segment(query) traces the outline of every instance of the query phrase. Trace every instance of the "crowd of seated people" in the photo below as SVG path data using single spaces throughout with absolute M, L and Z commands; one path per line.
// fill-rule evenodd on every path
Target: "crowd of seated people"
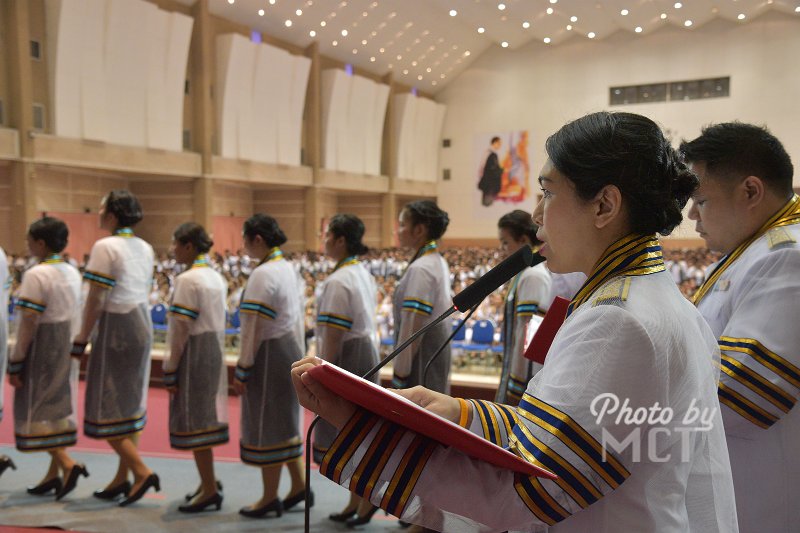
M 386 342 L 393 337 L 392 298 L 395 284 L 407 266 L 407 254 L 396 248 L 384 249 L 372 249 L 364 258 L 368 270 L 375 278 L 378 289 L 377 313 L 379 334 Z M 665 250 L 665 265 L 683 294 L 688 298 L 693 294 L 704 278 L 708 267 L 719 259 L 718 255 L 704 248 Z M 487 272 L 501 260 L 496 248 L 460 247 L 444 249 L 443 255 L 450 266 L 453 292 L 457 293 Z M 334 268 L 334 263 L 318 252 L 309 251 L 302 253 L 287 253 L 287 258 L 292 261 L 305 282 L 306 328 L 312 336 L 315 320 L 315 303 L 321 283 Z M 241 251 L 233 252 L 226 250 L 222 253 L 216 252 L 212 254 L 212 266 L 224 276 L 228 283 L 228 311 L 230 315 L 236 312 L 248 277 L 254 266 L 253 260 Z M 185 268 L 166 253 L 162 253 L 156 261 L 150 305 L 167 304 L 170 300 L 175 277 Z M 500 329 L 502 322 L 504 289 L 500 289 L 483 302 L 473 316 L 473 320 L 491 320 Z M 12 255 L 9 264 L 16 284 L 21 277 L 21 273 L 34 263 L 26 256 Z M 65 259 L 78 268 L 83 269 L 83 264 L 65 253 Z

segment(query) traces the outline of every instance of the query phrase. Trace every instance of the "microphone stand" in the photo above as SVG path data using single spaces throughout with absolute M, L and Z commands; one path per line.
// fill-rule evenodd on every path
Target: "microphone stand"
M 442 353 L 444 349 L 452 340 L 458 332 L 465 325 L 467 321 L 477 309 L 480 304 L 480 302 L 470 309 L 468 313 L 460 322 L 457 327 L 453 328 L 453 331 L 446 341 L 442 344 L 426 364 L 423 371 L 422 382 L 423 386 L 426 386 L 427 374 L 432 364 L 438 356 Z
M 416 339 L 453 314 L 456 310 L 455 306 L 451 306 L 447 311 L 412 335 L 390 354 L 361 377 L 364 379 L 368 379 L 374 375 L 383 367 L 395 358 Z M 306 447 L 305 470 L 306 477 L 305 484 L 305 519 L 304 532 L 310 533 L 310 493 L 311 458 L 313 453 L 312 434 L 315 426 L 321 418 L 318 414 L 311 423 L 307 432 L 306 439 Z M 443 350 L 446 345 L 446 343 L 439 350 L 436 355 Z M 463 326 L 463 320 L 462 322 L 459 327 Z

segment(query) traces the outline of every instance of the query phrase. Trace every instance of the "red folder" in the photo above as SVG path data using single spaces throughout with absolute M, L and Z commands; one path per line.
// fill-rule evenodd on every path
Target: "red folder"
M 338 395 L 390 421 L 433 439 L 446 446 L 451 446 L 476 459 L 484 461 L 493 465 L 527 475 L 553 479 L 558 478 L 555 474 L 527 462 L 506 449 L 502 448 L 456 424 L 418 406 L 410 401 L 371 382 L 363 379 L 331 363 L 324 362 L 308 371 L 310 376 Z
M 557 296 L 552 303 L 524 353 L 525 358 L 538 363 L 543 364 L 555 336 L 566 318 L 566 315 L 570 301 Z

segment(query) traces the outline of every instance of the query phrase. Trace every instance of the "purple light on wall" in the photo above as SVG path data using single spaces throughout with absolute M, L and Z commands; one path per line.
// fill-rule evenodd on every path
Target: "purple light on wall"
M 351 64 L 345 64 L 345 71 L 348 76 L 353 76 L 353 65 Z
M 254 43 L 261 43 L 262 41 L 262 36 L 260 32 L 255 30 L 251 30 L 251 41 Z
M 411 92 L 412 95 L 417 96 L 418 96 L 418 91 L 416 87 L 412 87 L 410 92 Z

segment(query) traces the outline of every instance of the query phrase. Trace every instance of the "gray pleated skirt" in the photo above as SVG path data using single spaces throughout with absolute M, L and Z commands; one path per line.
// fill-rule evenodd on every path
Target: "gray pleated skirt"
M 252 373 L 246 384 L 246 389 L 241 401 L 241 426 L 240 457 L 244 463 L 259 466 L 278 466 L 302 456 L 302 441 L 300 435 L 299 403 L 291 379 L 291 365 L 302 357 L 302 350 L 294 332 L 290 332 L 280 337 L 267 340 L 258 348 L 252 369 Z

